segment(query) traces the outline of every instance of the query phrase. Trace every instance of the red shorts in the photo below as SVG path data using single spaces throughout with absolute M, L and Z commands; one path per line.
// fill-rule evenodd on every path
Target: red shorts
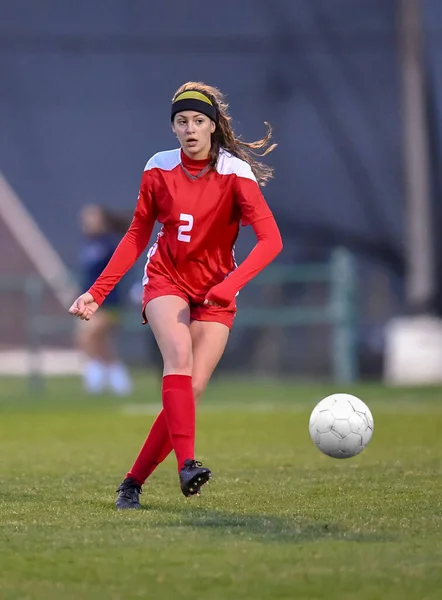
M 155 278 L 151 277 L 147 285 L 143 286 L 142 309 L 143 324 L 147 323 L 145 312 L 146 305 L 152 300 L 161 296 L 172 295 L 182 298 L 189 304 L 190 310 L 190 319 L 198 321 L 218 322 L 224 324 L 230 329 L 232 328 L 234 319 L 236 315 L 236 305 L 234 304 L 230 307 L 226 308 L 208 305 L 204 305 L 201 303 L 192 302 L 192 299 L 175 284 L 165 278 Z

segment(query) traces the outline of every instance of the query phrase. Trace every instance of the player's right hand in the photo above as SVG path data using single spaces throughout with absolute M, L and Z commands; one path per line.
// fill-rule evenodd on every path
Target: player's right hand
M 77 298 L 69 309 L 69 313 L 83 320 L 88 321 L 93 315 L 97 310 L 100 306 L 94 301 L 93 297 L 88 291 Z

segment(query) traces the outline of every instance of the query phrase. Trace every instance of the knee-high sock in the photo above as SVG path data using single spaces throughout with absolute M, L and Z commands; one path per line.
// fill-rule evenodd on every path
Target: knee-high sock
M 162 388 L 162 395 L 163 407 L 169 431 L 170 438 L 175 452 L 178 464 L 178 471 L 182 468 L 186 459 L 194 459 L 195 435 L 195 404 L 192 385 L 192 380 L 191 376 L 178 374 L 171 374 L 163 377 Z
M 126 476 L 131 478 L 140 485 L 143 485 L 146 480 L 161 462 L 163 462 L 173 449 L 172 443 L 170 437 L 164 410 L 161 410 L 154 422 L 134 464 Z

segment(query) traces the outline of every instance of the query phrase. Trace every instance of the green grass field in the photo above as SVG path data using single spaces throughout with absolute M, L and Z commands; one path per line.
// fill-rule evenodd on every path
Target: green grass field
M 442 389 L 391 390 L 375 385 L 337 390 L 333 385 L 233 381 L 219 379 L 212 384 L 198 413 L 197 456 L 211 467 L 215 476 L 200 498 L 184 499 L 179 490 L 174 459 L 170 458 L 157 471 L 141 497 L 145 511 L 115 512 L 115 489 L 137 453 L 159 403 L 158 380 L 139 375 L 136 394 L 125 402 L 109 397 L 91 399 L 84 396 L 76 379 L 49 380 L 45 396 L 28 396 L 24 380 L 0 379 L 0 462 L 1 474 L 0 513 L 0 600 L 130 600 L 135 599 L 200 600 L 298 599 L 419 600 L 442 599 Z M 368 448 L 354 459 L 339 461 L 323 456 L 310 441 L 307 424 L 310 411 L 318 400 L 336 390 L 357 394 L 371 406 L 376 430 Z

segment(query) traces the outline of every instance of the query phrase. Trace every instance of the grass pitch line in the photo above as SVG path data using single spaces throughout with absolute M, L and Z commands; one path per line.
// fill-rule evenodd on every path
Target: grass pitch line
M 306 411 L 306 406 L 299 404 L 288 405 L 284 404 L 264 403 L 211 403 L 209 402 L 205 404 L 201 404 L 198 408 L 198 412 L 211 413 L 240 412 L 243 413 L 271 413 L 286 412 L 301 413 Z M 122 407 L 121 411 L 123 415 L 130 416 L 155 415 L 162 409 L 161 404 L 151 403 L 145 404 L 128 404 Z
M 267 402 L 245 403 L 240 401 L 236 403 L 230 402 L 212 402 L 202 403 L 198 408 L 198 412 L 207 413 L 223 413 L 234 412 L 239 413 L 262 414 L 292 413 L 294 414 L 305 413 L 313 410 L 315 403 L 308 402 L 278 403 Z M 371 402 L 370 407 L 374 415 L 381 414 L 397 414 L 398 410 L 405 414 L 425 415 L 442 413 L 442 402 L 436 404 L 424 403 L 420 404 L 408 402 L 395 402 L 393 403 Z M 161 403 L 154 403 L 138 404 L 135 403 L 131 404 L 125 404 L 121 409 L 121 413 L 126 416 L 156 416 L 161 409 Z

